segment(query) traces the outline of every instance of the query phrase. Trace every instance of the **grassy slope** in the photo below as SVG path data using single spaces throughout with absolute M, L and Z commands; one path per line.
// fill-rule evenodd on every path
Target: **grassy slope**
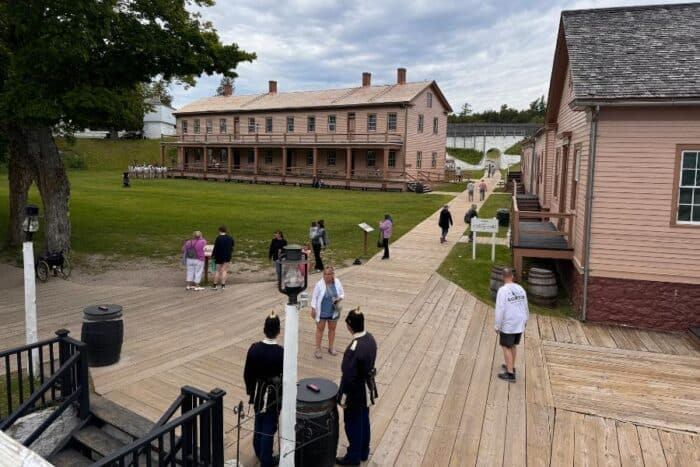
M 110 140 L 88 139 L 76 139 L 74 144 L 69 144 L 65 139 L 57 138 L 57 144 L 60 150 L 68 154 L 77 154 L 85 161 L 89 170 L 126 170 L 127 166 L 134 161 L 149 163 L 160 163 L 160 140 Z
M 478 164 L 481 160 L 483 156 L 483 152 L 473 149 L 457 148 L 453 148 L 447 147 L 447 152 L 452 156 L 469 164 Z
M 287 186 L 222 183 L 192 180 L 133 180 L 131 189 L 122 189 L 119 171 L 86 171 L 69 171 L 71 183 L 71 213 L 74 255 L 86 254 L 119 255 L 160 259 L 178 256 L 182 242 L 195 230 L 201 230 L 207 239 L 213 240 L 219 225 L 226 224 L 236 239 L 236 257 L 261 261 L 266 259 L 268 246 L 274 230 L 281 229 L 290 242 L 307 242 L 310 221 L 325 218 L 330 238 L 329 258 L 336 263 L 362 255 L 362 236 L 357 224 L 365 221 L 374 226 L 386 213 L 391 213 L 395 222 L 394 234 L 396 239 L 452 198 L 440 195 L 420 196 L 413 193 L 391 193 L 336 190 L 319 190 Z M 6 178 L 0 182 L 0 219 L 8 219 L 8 191 Z M 32 188 L 29 201 L 39 203 L 37 191 Z M 6 235 L 6 228 L 0 227 L 0 236 Z

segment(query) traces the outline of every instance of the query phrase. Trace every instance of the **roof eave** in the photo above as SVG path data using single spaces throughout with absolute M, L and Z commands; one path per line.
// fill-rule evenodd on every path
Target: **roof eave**
M 177 116 L 188 115 L 197 115 L 229 113 L 243 114 L 267 112 L 282 112 L 312 110 L 341 109 L 345 108 L 374 107 L 400 106 L 411 105 L 409 101 L 396 101 L 394 102 L 387 102 L 348 104 L 342 104 L 318 106 L 289 107 L 269 108 L 247 109 L 231 109 L 211 110 L 189 111 L 179 111 L 172 113 Z
M 569 103 L 569 107 L 573 110 L 578 111 L 584 110 L 587 108 L 598 106 L 625 106 L 629 107 L 634 106 L 700 106 L 700 96 L 693 96 L 689 97 L 671 97 L 649 98 L 575 98 Z

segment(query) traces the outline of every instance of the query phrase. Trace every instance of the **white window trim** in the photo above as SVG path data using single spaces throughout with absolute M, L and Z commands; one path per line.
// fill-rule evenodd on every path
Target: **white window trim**
M 677 184 L 678 196 L 675 208 L 676 212 L 676 224 L 681 225 L 700 226 L 700 221 L 693 221 L 692 216 L 694 207 L 696 204 L 694 198 L 695 194 L 695 190 L 700 189 L 700 185 L 697 185 L 697 172 L 700 171 L 700 164 L 698 161 L 700 158 L 700 148 L 696 149 L 682 149 L 679 163 L 680 165 Z M 696 168 L 695 185 L 691 186 L 687 185 L 681 185 L 683 174 L 683 160 L 685 152 L 695 152 L 699 154 L 696 157 Z M 679 209 L 681 205 L 680 198 L 680 188 L 687 188 L 693 190 L 691 201 L 691 220 L 687 221 L 683 221 L 678 219 Z M 682 203 L 686 205 L 688 204 Z

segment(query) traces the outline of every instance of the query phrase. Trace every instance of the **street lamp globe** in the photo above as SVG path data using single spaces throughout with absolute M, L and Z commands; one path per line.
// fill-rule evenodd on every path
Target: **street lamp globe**
M 39 229 L 39 208 L 35 205 L 27 205 L 25 208 L 25 217 L 22 226 L 23 226 L 23 230 L 26 235 L 27 241 L 31 241 L 33 233 L 37 232 Z
M 301 246 L 292 244 L 284 247 L 282 256 L 280 260 L 281 269 L 281 273 L 278 277 L 278 290 L 289 297 L 289 304 L 296 304 L 298 295 L 307 288 L 308 282 L 308 269 L 307 265 L 308 261 L 306 254 L 302 252 Z

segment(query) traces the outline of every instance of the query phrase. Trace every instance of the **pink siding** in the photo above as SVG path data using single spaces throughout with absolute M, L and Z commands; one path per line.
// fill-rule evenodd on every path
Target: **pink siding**
M 405 150 L 406 171 L 415 176 L 418 170 L 438 174 L 444 174 L 444 168 L 446 145 L 447 116 L 445 108 L 437 97 L 435 90 L 430 87 L 421 93 L 412 101 L 412 105 L 407 112 L 407 124 Z M 424 117 L 424 126 L 422 134 L 418 132 L 418 117 L 421 113 Z M 422 168 L 418 169 L 416 165 L 417 151 L 422 151 Z M 437 168 L 431 168 L 431 156 L 434 151 L 437 155 Z M 427 107 L 427 92 L 433 93 L 432 108 Z M 433 120 L 436 116 L 438 120 L 438 134 L 433 134 Z
M 700 284 L 700 226 L 670 227 L 672 197 L 678 185 L 674 172 L 677 144 L 700 146 L 700 107 L 641 108 L 605 108 L 601 110 L 598 129 L 592 231 L 591 272 L 593 276 L 695 284 Z

